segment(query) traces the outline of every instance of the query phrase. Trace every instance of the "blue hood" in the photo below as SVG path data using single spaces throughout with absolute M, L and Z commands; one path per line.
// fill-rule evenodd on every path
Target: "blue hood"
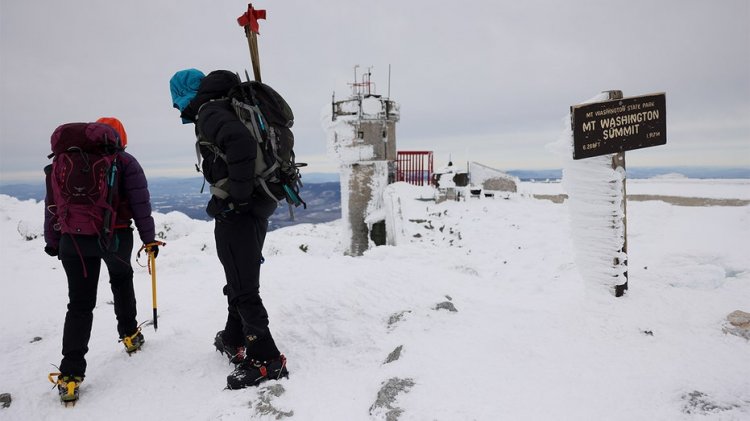
M 176 72 L 170 80 L 170 89 L 173 102 L 173 107 L 183 112 L 196 95 L 204 75 L 200 70 L 192 68 Z M 182 118 L 183 124 L 191 123 L 192 121 Z

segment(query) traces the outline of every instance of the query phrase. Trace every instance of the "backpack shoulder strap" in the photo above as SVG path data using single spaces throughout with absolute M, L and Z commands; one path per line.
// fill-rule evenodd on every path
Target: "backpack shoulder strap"
M 259 144 L 263 142 L 263 135 L 267 130 L 267 125 L 260 110 L 257 106 L 251 105 L 233 98 L 231 103 L 239 119 L 246 125 Z

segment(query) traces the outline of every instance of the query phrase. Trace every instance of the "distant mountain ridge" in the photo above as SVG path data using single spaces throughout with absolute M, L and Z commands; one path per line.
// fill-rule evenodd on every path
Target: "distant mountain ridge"
M 307 203 L 307 210 L 300 207 L 294 209 L 294 220 L 291 220 L 288 206 L 283 202 L 269 220 L 269 230 L 302 223 L 319 223 L 332 221 L 341 218 L 341 195 L 337 173 L 306 174 L 303 179 L 306 183 L 301 192 L 302 197 Z M 204 210 L 209 198 L 208 186 L 204 185 L 202 177 L 192 178 L 152 178 L 149 183 L 154 211 L 162 213 L 179 211 L 194 219 L 209 220 Z M 634 167 L 627 170 L 629 178 L 638 179 L 652 178 L 667 175 L 681 175 L 688 178 L 705 179 L 750 179 L 750 168 L 692 167 Z M 43 200 L 45 194 L 43 180 L 35 184 L 0 184 L 0 193 L 15 197 L 21 200 L 33 199 L 38 201 Z M 550 170 L 511 170 L 506 172 L 520 178 L 523 181 L 552 181 L 561 179 L 562 171 L 558 169 Z
M 152 206 L 155 211 L 162 213 L 177 211 L 185 214 L 192 219 L 211 220 L 204 210 L 209 199 L 208 186 L 203 184 L 203 178 L 178 179 L 172 178 L 153 178 L 149 183 Z M 302 223 L 320 223 L 332 221 L 341 217 L 341 200 L 339 182 L 334 182 L 306 183 L 301 192 L 301 196 L 307 204 L 307 210 L 301 206 L 294 209 L 294 220 L 291 220 L 289 209 L 286 203 L 281 203 L 276 211 L 269 220 L 269 230 Z M 33 199 L 39 201 L 44 199 L 45 193 L 44 184 L 15 184 L 11 185 L 0 185 L 0 193 L 15 197 L 21 200 Z
M 300 193 L 307 206 L 306 210 L 303 206 L 293 208 L 294 220 L 291 219 L 289 208 L 285 202 L 281 203 L 276 211 L 269 219 L 269 230 L 302 223 L 320 223 L 332 221 L 341 217 L 341 194 L 338 182 L 326 182 L 322 183 L 311 183 L 305 184 Z M 181 212 L 193 219 L 207 220 L 211 219 L 204 210 L 209 199 L 208 186 L 204 187 L 202 178 L 193 180 L 157 178 L 152 181 L 149 186 L 152 198 L 152 205 L 155 210 L 162 213 L 177 211 Z
M 732 167 L 700 167 L 678 166 L 676 167 L 637 167 L 627 168 L 627 177 L 635 179 L 646 179 L 669 174 L 680 174 L 687 178 L 704 179 L 746 179 L 750 178 L 750 168 Z M 522 181 L 559 180 L 562 176 L 562 169 L 552 169 L 550 170 L 510 170 L 505 172 L 520 178 Z

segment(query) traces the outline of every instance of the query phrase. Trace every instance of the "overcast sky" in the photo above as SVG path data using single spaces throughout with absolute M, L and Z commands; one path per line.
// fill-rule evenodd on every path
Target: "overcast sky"
M 390 96 L 401 105 L 401 120 L 396 127 L 399 150 L 434 150 L 436 167 L 444 165 L 450 154 L 455 162 L 473 160 L 505 170 L 560 168 L 559 159 L 544 148 L 560 136 L 569 107 L 610 88 L 622 90 L 626 97 L 665 91 L 667 100 L 668 145 L 628 152 L 628 166 L 693 165 L 750 166 L 750 0 L 576 0 L 472 1 L 451 3 L 420 0 L 284 0 L 258 0 L 253 6 L 267 10 L 268 20 L 260 22 L 259 46 L 263 79 L 285 96 L 296 114 L 295 132 L 298 161 L 310 162 L 309 172 L 335 172 L 338 165 L 328 156 L 320 116 L 335 90 L 337 98 L 347 97 L 355 66 L 371 67 L 378 94 L 388 94 L 388 69 L 391 65 Z M 169 95 L 168 81 L 175 71 L 193 66 L 206 72 L 221 69 L 252 73 L 246 39 L 235 19 L 248 8 L 244 1 L 136 0 L 113 2 L 96 0 L 38 1 L 0 0 L 0 181 L 41 176 L 41 169 L 48 161 L 50 133 L 60 124 L 112 115 L 122 120 L 128 133 L 129 151 L 137 157 L 149 175 L 194 175 L 195 152 L 192 125 L 182 125 Z

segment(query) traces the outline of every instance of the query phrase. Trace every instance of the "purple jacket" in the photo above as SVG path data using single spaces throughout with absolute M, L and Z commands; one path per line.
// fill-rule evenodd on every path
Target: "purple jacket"
M 141 241 L 145 244 L 155 241 L 155 226 L 151 212 L 150 195 L 145 174 L 141 166 L 135 158 L 127 152 L 121 151 L 117 162 L 119 177 L 119 204 L 117 208 L 117 218 L 115 224 L 116 229 L 129 226 L 131 218 L 135 222 Z M 51 164 L 45 168 L 46 184 L 44 233 L 46 246 L 57 249 L 61 235 L 60 231 L 54 229 L 53 219 L 54 215 L 51 207 L 54 203 L 51 186 Z

